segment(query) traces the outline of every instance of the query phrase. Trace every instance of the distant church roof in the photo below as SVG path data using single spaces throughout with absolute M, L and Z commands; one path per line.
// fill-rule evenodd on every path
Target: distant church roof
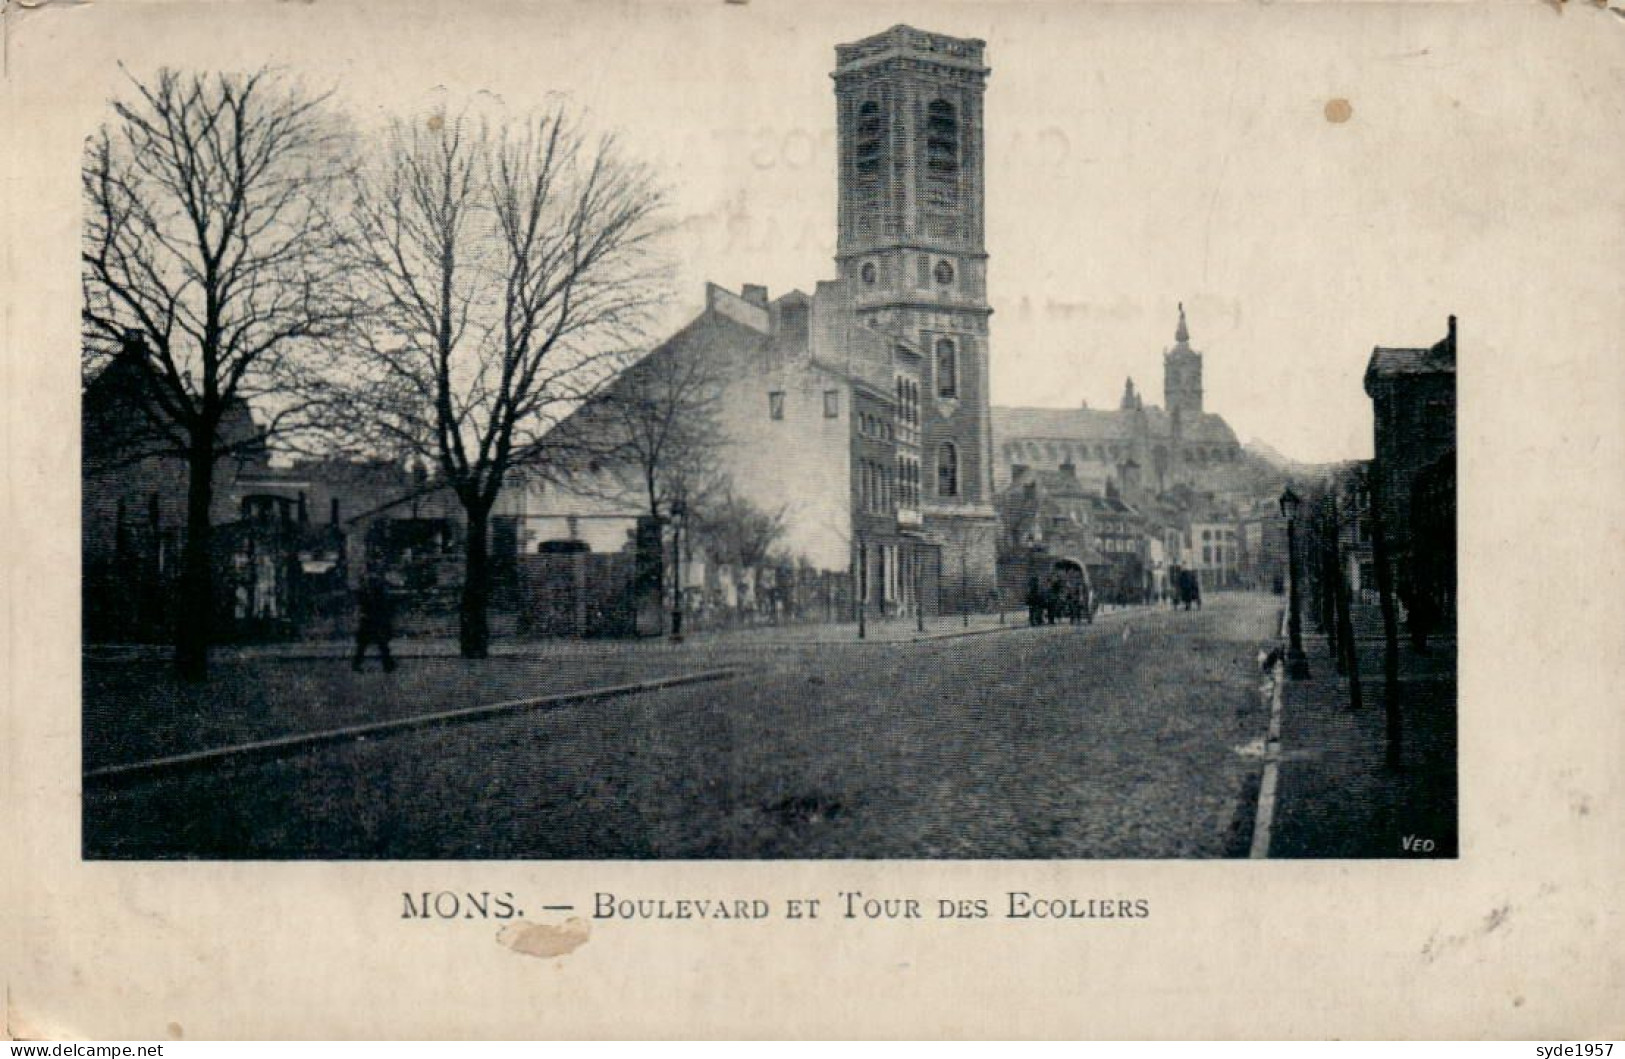
M 991 409 L 995 442 L 1035 439 L 1092 443 L 1129 440 L 1135 436 L 1137 415 L 1145 415 L 1147 432 L 1153 437 L 1172 438 L 1172 421 L 1165 409 L 1153 406 L 1132 410 L 1060 409 L 995 407 Z M 1183 440 L 1194 444 L 1211 445 L 1236 445 L 1237 436 L 1221 416 L 1210 412 L 1186 417 L 1181 424 Z

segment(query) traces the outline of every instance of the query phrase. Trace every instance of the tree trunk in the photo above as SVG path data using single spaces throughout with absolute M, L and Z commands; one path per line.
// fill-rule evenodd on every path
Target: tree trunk
M 1339 623 L 1337 606 L 1341 587 L 1341 576 L 1337 517 L 1334 497 L 1329 495 L 1322 501 L 1319 519 L 1321 527 L 1320 573 L 1322 610 L 1321 625 L 1328 639 L 1329 651 L 1335 662 L 1336 672 L 1340 675 L 1346 674 L 1346 659 L 1342 647 L 1342 630 Z
M 1386 513 L 1383 508 L 1384 499 L 1377 484 L 1379 473 L 1375 465 L 1371 471 L 1370 504 L 1374 564 L 1379 588 L 1385 640 L 1384 673 L 1384 703 L 1387 734 L 1386 762 L 1389 767 L 1398 769 L 1402 764 L 1402 745 L 1400 687 L 1398 671 L 1399 641 L 1393 575 L 1387 539 Z
M 175 662 L 178 674 L 185 680 L 200 681 L 207 677 L 209 637 L 215 610 L 212 579 L 212 529 L 211 525 L 213 450 L 211 430 L 206 440 L 194 443 L 188 459 L 189 473 L 185 540 L 178 597 L 175 603 Z
M 482 659 L 488 656 L 490 634 L 488 613 L 491 589 L 491 572 L 488 541 L 489 507 L 472 506 L 467 508 L 466 568 L 461 598 L 459 640 L 461 657 L 472 659 Z
M 1359 653 L 1352 620 L 1349 584 L 1345 576 L 1344 558 L 1337 546 L 1337 537 L 1334 532 L 1331 569 L 1335 619 L 1340 649 L 1337 655 L 1340 661 L 1339 672 L 1347 675 L 1350 708 L 1356 710 L 1363 709 L 1363 696 L 1359 666 Z M 1335 527 L 1340 524 L 1335 497 L 1330 502 L 1330 522 Z

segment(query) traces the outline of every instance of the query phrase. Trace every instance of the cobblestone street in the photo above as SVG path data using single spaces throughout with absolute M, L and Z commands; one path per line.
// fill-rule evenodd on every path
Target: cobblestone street
M 90 857 L 333 857 L 451 858 L 1206 857 L 1245 855 L 1259 761 L 1244 750 L 1262 737 L 1268 718 L 1258 693 L 1257 652 L 1271 639 L 1280 601 L 1270 596 L 1218 595 L 1201 612 L 1127 611 L 1084 627 L 1011 628 L 982 635 L 917 642 L 761 646 L 720 641 L 660 649 L 661 672 L 733 667 L 741 674 L 730 680 L 323 746 L 270 760 L 240 760 L 86 790 L 85 848 Z

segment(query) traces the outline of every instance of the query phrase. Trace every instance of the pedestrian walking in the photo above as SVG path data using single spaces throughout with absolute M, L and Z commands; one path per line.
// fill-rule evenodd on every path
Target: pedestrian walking
M 397 667 L 390 650 L 390 642 L 393 636 L 393 603 L 390 597 L 388 583 L 381 571 L 369 570 L 363 579 L 358 598 L 358 618 L 355 650 L 351 668 L 358 672 L 362 670 L 366 651 L 369 645 L 377 645 L 385 673 L 391 672 Z

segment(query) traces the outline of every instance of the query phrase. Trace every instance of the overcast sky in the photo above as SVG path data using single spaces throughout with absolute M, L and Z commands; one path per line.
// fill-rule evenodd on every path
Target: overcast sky
M 71 98 L 94 101 L 118 57 L 140 71 L 162 62 L 235 68 L 282 61 L 330 84 L 363 119 L 422 105 L 435 88 L 492 91 L 521 109 L 563 91 L 661 171 L 672 192 L 678 277 L 670 325 L 698 310 L 707 278 L 733 288 L 758 281 L 777 293 L 831 276 L 835 225 L 833 46 L 903 23 L 988 41 L 987 198 L 993 396 L 996 404 L 1115 407 L 1126 374 L 1160 404 L 1162 356 L 1184 300 L 1195 347 L 1204 353 L 1207 408 L 1226 415 L 1243 441 L 1259 438 L 1297 459 L 1329 460 L 1370 454 L 1370 410 L 1360 379 L 1373 345 L 1429 345 L 1444 334 L 1447 313 L 1460 313 L 1463 357 L 1473 357 L 1521 284 L 1507 281 L 1530 255 L 1588 251 L 1598 210 L 1565 209 L 1560 176 L 1566 159 L 1584 158 L 1587 131 L 1618 137 L 1610 112 L 1559 111 L 1561 101 L 1518 91 L 1551 57 L 1541 37 L 1571 33 L 1556 15 L 1484 5 L 1471 14 L 1446 5 L 1224 6 L 1174 8 L 1087 4 L 807 5 L 755 0 L 751 3 L 432 5 L 140 5 L 139 31 L 76 43 Z M 58 62 L 49 34 L 26 26 L 9 45 L 14 68 Z M 1516 349 L 1541 327 L 1523 305 L 1497 338 Z M 1348 121 L 1328 121 L 1329 101 L 1348 100 Z

